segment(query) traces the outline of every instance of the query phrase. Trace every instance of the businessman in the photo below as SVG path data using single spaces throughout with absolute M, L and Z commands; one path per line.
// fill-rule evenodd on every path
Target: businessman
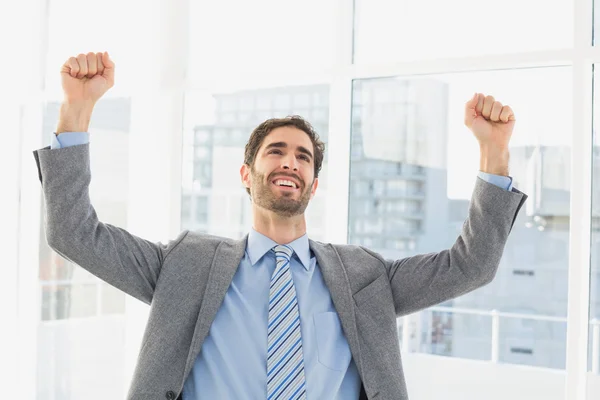
M 509 143 L 515 122 L 513 111 L 490 96 L 475 94 L 465 105 L 464 121 L 479 143 L 481 162 L 465 223 L 451 249 L 391 261 L 364 247 L 314 242 L 307 235 L 304 211 L 316 192 L 325 147 L 309 123 L 299 117 L 266 120 L 253 131 L 246 146 L 240 177 L 251 199 L 253 218 L 249 232 L 241 241 L 186 231 L 167 244 L 149 242 L 120 228 L 99 221 L 89 198 L 90 171 L 88 127 L 95 103 L 114 85 L 115 65 L 107 53 L 88 53 L 67 59 L 61 71 L 64 100 L 51 146 L 34 151 L 46 205 L 46 239 L 53 250 L 110 284 L 150 305 L 150 313 L 128 398 L 133 400 L 266 399 L 345 399 L 408 399 L 396 331 L 396 318 L 460 296 L 493 280 L 514 221 L 527 196 L 512 186 L 508 171 Z

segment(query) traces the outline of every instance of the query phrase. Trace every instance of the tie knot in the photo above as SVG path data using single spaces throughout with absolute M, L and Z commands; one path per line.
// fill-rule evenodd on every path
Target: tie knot
M 275 252 L 276 257 L 284 257 L 288 261 L 290 260 L 293 253 L 293 249 L 290 247 L 286 245 L 278 245 L 273 247 L 273 251 Z

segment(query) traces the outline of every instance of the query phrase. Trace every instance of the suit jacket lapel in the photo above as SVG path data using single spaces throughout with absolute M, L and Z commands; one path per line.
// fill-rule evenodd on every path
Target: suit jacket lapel
M 239 265 L 244 254 L 246 247 L 248 235 L 240 240 L 232 241 L 223 241 L 217 249 L 211 266 L 201 308 L 197 320 L 184 372 L 184 377 L 188 376 L 199 353 L 202 345 L 207 335 L 216 315 L 222 303 Z
M 354 301 L 346 272 L 337 253 L 331 244 L 325 245 L 309 240 L 310 247 L 316 257 L 317 261 L 339 317 L 354 360 L 361 376 L 363 376 L 362 369 L 362 365 L 358 335 L 355 319 L 354 308 Z

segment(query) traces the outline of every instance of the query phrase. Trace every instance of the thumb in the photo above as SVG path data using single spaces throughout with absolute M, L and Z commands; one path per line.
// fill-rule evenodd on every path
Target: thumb
M 473 122 L 477 117 L 477 114 L 476 107 L 478 103 L 479 95 L 479 93 L 475 93 L 473 97 L 465 104 L 465 113 L 464 122 L 466 126 L 470 128 Z
M 114 62 L 110 59 L 108 52 L 104 52 L 102 55 L 102 61 L 104 65 L 104 69 L 103 76 L 108 80 L 112 82 L 114 82 L 114 72 L 115 66 Z

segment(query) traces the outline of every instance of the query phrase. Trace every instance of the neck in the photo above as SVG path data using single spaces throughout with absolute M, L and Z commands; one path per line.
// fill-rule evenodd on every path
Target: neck
M 281 216 L 271 211 L 262 208 L 253 203 L 253 228 L 258 232 L 268 237 L 279 244 L 286 244 L 291 242 L 302 236 L 306 233 L 306 224 L 304 214 L 297 215 L 291 217 Z

